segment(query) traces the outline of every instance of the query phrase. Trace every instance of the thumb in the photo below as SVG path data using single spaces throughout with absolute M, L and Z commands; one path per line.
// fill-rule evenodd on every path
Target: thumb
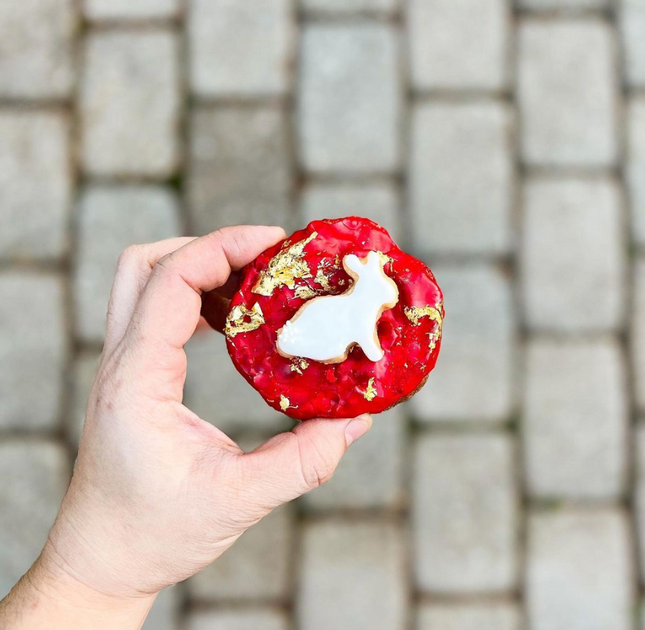
M 331 478 L 348 447 L 369 431 L 372 425 L 372 417 L 366 414 L 353 419 L 320 419 L 304 421 L 291 431 L 276 436 L 254 451 L 243 456 L 245 470 L 244 474 L 248 489 L 256 495 L 261 496 L 267 510 L 292 500 L 325 483 Z

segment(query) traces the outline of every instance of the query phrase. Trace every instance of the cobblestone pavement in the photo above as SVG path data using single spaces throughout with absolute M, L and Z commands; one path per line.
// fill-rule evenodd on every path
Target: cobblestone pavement
M 410 404 L 377 418 L 371 435 L 355 446 L 330 485 L 265 519 L 216 564 L 159 597 L 145 630 L 636 630 L 645 628 L 639 609 L 645 581 L 645 329 L 645 0 L 434 0 L 170 0 L 168 0 L 9 0 L 0 2 L 0 566 L 1 597 L 38 553 L 69 477 L 86 400 L 102 341 L 106 300 L 117 255 L 127 244 L 247 222 L 280 223 L 290 230 L 315 217 L 366 214 L 385 224 L 409 250 L 431 263 L 445 292 L 448 313 L 442 357 L 428 385 Z M 287 426 L 235 373 L 219 336 L 211 333 L 190 342 L 187 405 L 249 446 Z

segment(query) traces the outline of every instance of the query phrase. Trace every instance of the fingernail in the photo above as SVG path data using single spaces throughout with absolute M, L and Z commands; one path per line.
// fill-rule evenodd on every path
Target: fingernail
M 372 425 L 372 419 L 370 415 L 364 415 L 352 420 L 347 426 L 345 430 L 346 443 L 348 447 L 354 442 L 366 434 L 370 429 Z

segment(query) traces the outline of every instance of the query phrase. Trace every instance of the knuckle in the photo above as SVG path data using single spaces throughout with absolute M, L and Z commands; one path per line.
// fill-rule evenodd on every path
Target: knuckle
M 129 245 L 121 254 L 118 260 L 117 267 L 117 271 L 121 271 L 129 268 L 134 265 L 138 265 L 142 258 L 144 249 L 142 245 Z
M 307 490 L 313 490 L 325 484 L 332 479 L 336 468 L 335 462 L 328 456 L 326 456 L 318 450 L 314 450 L 305 461 L 301 460 L 301 464 L 302 474 Z

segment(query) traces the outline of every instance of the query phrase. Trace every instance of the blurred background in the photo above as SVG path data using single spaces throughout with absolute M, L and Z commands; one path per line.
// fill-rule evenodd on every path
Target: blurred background
M 240 223 L 277 223 L 292 231 L 313 219 L 359 213 L 385 225 L 404 248 L 430 263 L 444 289 L 447 315 L 441 358 L 425 389 L 409 403 L 377 418 L 372 433 L 353 448 L 330 485 L 266 518 L 216 564 L 159 597 L 145 630 L 645 630 L 640 611 L 645 568 L 645 411 L 645 0 L 268 0 L 0 0 L 0 598 L 30 565 L 41 548 L 68 481 L 103 336 L 106 303 L 117 256 L 128 245 Z M 190 342 L 186 404 L 249 448 L 290 424 L 270 409 L 232 368 L 222 337 L 212 332 Z

